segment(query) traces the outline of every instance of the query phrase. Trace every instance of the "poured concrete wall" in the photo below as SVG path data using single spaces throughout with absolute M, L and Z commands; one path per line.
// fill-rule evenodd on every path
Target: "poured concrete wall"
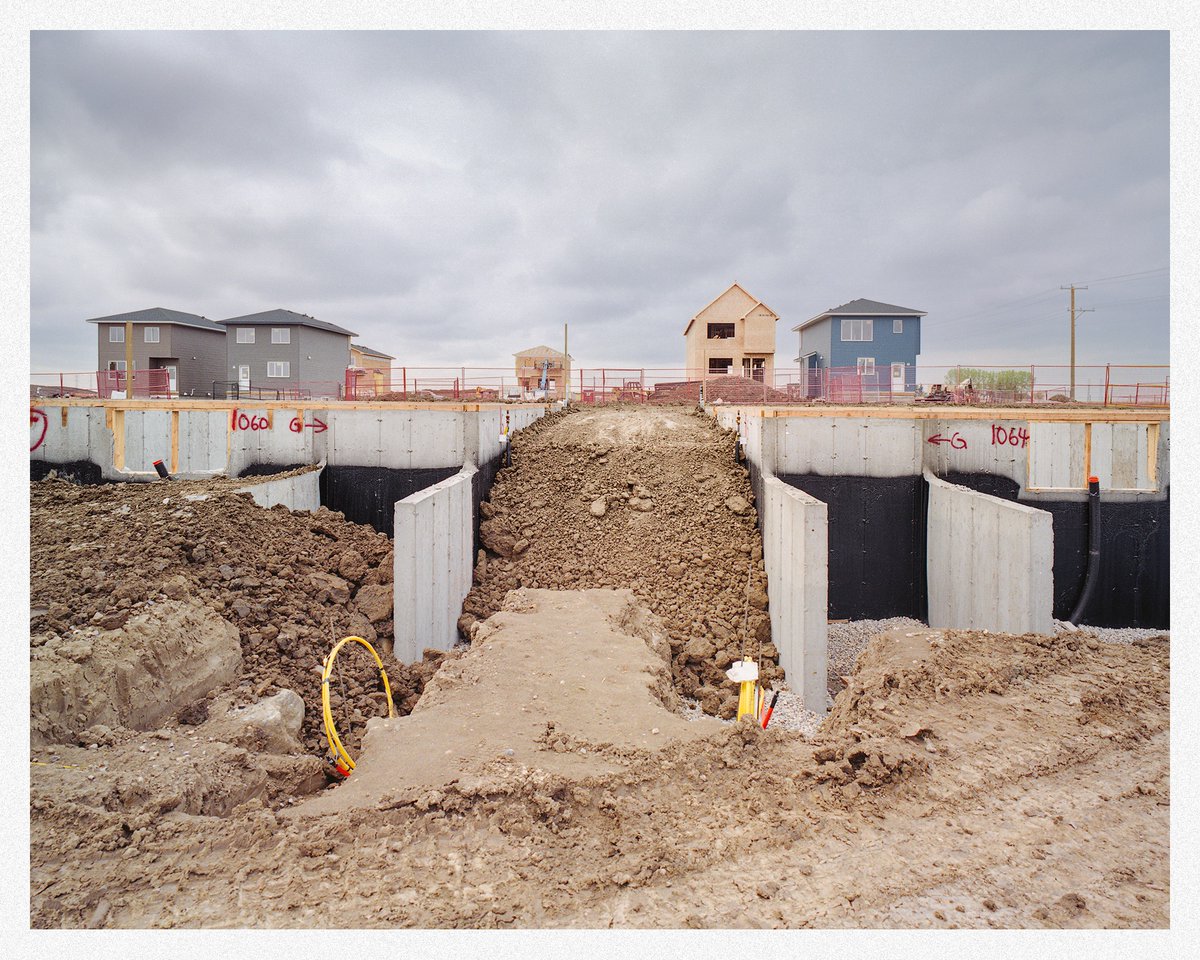
M 545 406 L 537 405 L 467 409 L 433 405 L 424 408 L 382 405 L 297 405 L 244 401 L 248 405 L 180 402 L 124 407 L 112 403 L 48 400 L 30 404 L 30 459 L 58 465 L 86 461 L 97 464 L 104 480 L 151 478 L 155 459 L 162 459 L 172 474 L 187 478 L 224 474 L 235 476 L 255 465 L 295 466 L 326 461 L 329 465 L 411 470 L 478 465 L 495 459 L 501 451 L 500 432 L 507 416 L 510 431 L 522 429 L 544 414 Z
M 323 466 L 299 475 L 250 484 L 239 490 L 250 493 L 257 505 L 267 508 L 282 504 L 290 510 L 314 512 L 320 507 L 320 480 Z
M 457 620 L 472 581 L 474 553 L 474 504 L 472 494 L 473 467 L 467 466 L 454 476 L 410 496 L 394 505 L 394 654 L 402 664 L 419 661 L 425 648 L 448 650 L 458 640 Z
M 927 544 L 928 622 L 933 627 L 988 630 L 1011 633 L 1053 633 L 1053 531 L 1050 513 L 948 483 L 925 471 L 925 478 L 929 485 Z
M 826 505 L 774 477 L 764 477 L 758 505 L 763 539 L 764 563 L 767 574 L 772 637 L 791 688 L 802 695 L 806 709 L 821 714 L 825 713 L 827 693 L 827 569 L 828 553 Z

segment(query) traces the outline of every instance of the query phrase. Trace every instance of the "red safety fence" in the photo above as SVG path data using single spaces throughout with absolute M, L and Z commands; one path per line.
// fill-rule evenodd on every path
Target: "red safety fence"
M 172 396 L 169 371 L 163 367 L 151 369 L 135 369 L 130 377 L 125 371 L 115 370 L 104 370 L 96 372 L 97 394 L 101 399 L 122 398 L 168 398 Z
M 794 368 L 744 376 L 725 371 L 635 367 L 587 367 L 570 370 L 567 385 L 551 377 L 518 377 L 512 367 L 394 367 L 384 370 L 348 368 L 343 381 L 257 382 L 218 381 L 206 386 L 204 395 L 234 400 L 340 400 L 500 402 L 562 400 L 568 389 L 571 401 L 589 404 L 624 403 L 837 404 L 895 404 L 935 402 L 1006 405 L 1049 404 L 1071 402 L 1098 405 L 1169 407 L 1169 365 L 1086 365 L 1073 368 L 1065 365 L 1016 365 L 893 366 L 880 364 L 873 368 Z M 126 376 L 121 370 L 104 372 L 32 374 L 30 396 L 123 396 Z M 135 370 L 132 393 L 133 397 L 172 397 L 166 369 Z

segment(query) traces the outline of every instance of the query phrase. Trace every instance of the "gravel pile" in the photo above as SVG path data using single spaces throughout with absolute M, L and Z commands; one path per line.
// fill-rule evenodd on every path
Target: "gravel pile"
M 860 620 L 841 623 L 829 623 L 828 628 L 828 681 L 830 693 L 834 697 L 843 687 L 838 677 L 851 675 L 857 658 L 871 640 L 888 629 L 924 629 L 927 625 L 920 621 L 905 617 L 894 617 L 880 620 Z
M 1119 644 L 1132 644 L 1142 640 L 1160 637 L 1169 637 L 1169 630 L 1146 628 L 1109 628 L 1086 625 L 1077 626 L 1064 621 L 1055 620 L 1056 633 L 1061 634 L 1071 632 L 1079 632 L 1089 634 L 1104 642 Z

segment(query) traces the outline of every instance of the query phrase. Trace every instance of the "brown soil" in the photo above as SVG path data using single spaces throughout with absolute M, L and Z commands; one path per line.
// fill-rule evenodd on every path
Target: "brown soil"
M 78 643 L 94 645 L 96 657 L 107 657 L 96 669 L 108 670 L 107 644 L 97 640 L 168 599 L 194 599 L 237 628 L 241 646 L 240 702 L 247 703 L 285 688 L 295 690 L 307 704 L 301 743 L 318 756 L 327 752 L 320 719 L 320 666 L 334 639 L 353 632 L 376 644 L 384 658 L 398 713 L 410 710 L 442 655 L 431 651 L 426 661 L 406 668 L 390 657 L 391 603 L 366 603 L 371 594 L 388 594 L 392 577 L 392 550 L 388 537 L 322 508 L 314 514 L 259 508 L 248 495 L 230 492 L 231 480 L 80 486 L 56 479 L 31 484 L 31 646 L 35 655 L 48 654 L 51 662 L 72 654 Z M 339 656 L 337 682 L 332 686 L 335 709 L 348 723 L 352 747 L 369 717 L 387 712 L 376 669 L 364 650 L 355 646 Z M 208 495 L 208 500 L 187 500 L 187 496 Z
M 54 480 L 31 485 L 31 653 L 65 675 L 69 663 L 118 671 L 131 650 L 154 648 L 153 623 L 162 623 L 162 656 L 184 654 L 167 636 L 194 603 L 236 627 L 244 665 L 237 679 L 164 721 L 128 714 L 115 728 L 42 698 L 30 707 L 51 713 L 76 742 L 35 748 L 31 773 L 30 911 L 34 927 L 744 927 L 1165 927 L 1169 922 L 1169 643 L 1163 638 L 1116 646 L 1079 633 L 1048 637 L 899 629 L 872 640 L 817 736 L 681 715 L 677 691 L 692 689 L 720 710 L 733 693 L 718 665 L 760 636 L 744 619 L 766 617 L 752 594 L 764 586 L 753 516 L 732 497 L 751 500 L 745 474 L 732 464 L 732 437 L 684 411 L 638 408 L 552 417 L 514 441 L 514 464 L 496 486 L 487 539 L 514 556 L 486 555 L 472 602 L 492 619 L 464 624 L 475 643 L 407 670 L 387 661 L 404 718 L 372 721 L 353 778 L 326 791 L 316 669 L 329 644 L 329 628 L 390 636 L 377 591 L 390 581 L 390 542 L 332 513 L 293 514 L 226 492 L 188 502 L 162 484 L 82 488 Z M 304 696 L 303 752 L 273 753 L 267 737 L 230 735 L 230 710 L 285 687 Z M 347 682 L 347 696 L 363 718 L 382 714 L 372 669 Z M 140 733 L 123 724 L 162 723 Z
M 394 770 L 391 784 L 354 781 L 283 816 L 251 797 L 222 816 L 211 815 L 238 798 L 188 788 L 188 813 L 159 814 L 163 788 L 127 795 L 101 783 L 93 768 L 33 767 L 31 891 L 34 926 L 843 927 L 1162 927 L 1168 923 L 1168 648 L 1162 641 L 1120 648 L 1083 637 L 1023 637 L 930 631 L 886 633 L 872 643 L 818 738 L 705 719 L 692 734 L 663 701 L 653 665 L 655 620 L 614 597 L 601 616 L 588 595 L 527 591 L 510 599 L 511 610 L 434 688 L 437 702 L 372 731 L 360 766 Z M 628 659 L 640 681 L 598 699 L 607 686 L 595 652 L 606 647 Z M 585 671 L 514 669 L 551 648 Z M 451 753 L 424 760 L 408 736 L 424 723 L 431 747 Z M 201 759 L 236 781 L 240 756 Z M 73 748 L 58 759 L 79 766 L 96 756 Z M 575 603 L 574 612 L 575 639 L 555 617 Z M 608 705 L 626 718 L 610 726 L 594 719 Z M 630 630 L 643 633 L 641 661 L 632 659 Z M 558 685 L 583 687 L 574 695 L 542 696 Z M 407 743 L 408 762 L 388 755 Z
M 665 622 L 672 653 L 672 672 L 681 694 L 698 699 L 706 712 L 730 718 L 738 702 L 723 671 L 745 654 L 760 660 L 766 684 L 782 676 L 771 640 L 761 544 L 748 474 L 734 459 L 735 435 L 685 408 L 608 407 L 544 418 L 513 438 L 512 465 L 498 472 L 489 503 L 482 505 L 482 550 L 459 630 L 469 637 L 475 622 L 499 610 L 508 591 L 522 586 L 556 589 L 628 588 Z

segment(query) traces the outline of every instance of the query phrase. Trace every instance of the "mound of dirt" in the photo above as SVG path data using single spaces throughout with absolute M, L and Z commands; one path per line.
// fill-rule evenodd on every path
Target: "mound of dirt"
M 523 589 L 508 594 L 502 611 L 483 623 L 470 650 L 444 664 L 428 684 L 419 703 L 407 718 L 372 720 L 353 777 L 340 789 L 309 801 L 296 811 L 305 815 L 411 800 L 434 787 L 493 778 L 496 770 L 535 769 L 543 773 L 565 773 L 577 778 L 621 770 L 671 741 L 694 739 L 714 732 L 715 721 L 690 722 L 684 718 L 669 675 L 670 648 L 657 617 L 645 610 L 627 590 L 558 591 Z
M 564 590 L 628 589 L 664 622 L 670 643 L 673 677 L 680 693 L 698 699 L 706 712 L 728 718 L 735 714 L 737 697 L 724 672 L 735 659 L 747 654 L 761 661 L 767 684 L 783 676 L 771 638 L 765 574 L 753 495 L 746 469 L 735 462 L 735 435 L 684 408 L 620 407 L 587 410 L 543 418 L 513 437 L 512 466 L 499 470 L 489 501 L 481 505 L 483 546 L 475 571 L 475 583 L 464 603 L 460 631 L 469 638 L 477 622 L 501 609 L 507 591 L 520 587 Z
M 243 656 L 238 698 L 243 705 L 285 688 L 302 695 L 306 708 L 300 740 L 307 749 L 321 756 L 328 752 L 321 728 L 320 665 L 335 639 L 352 633 L 363 637 L 380 649 L 390 679 L 397 713 L 409 712 L 443 654 L 429 651 L 424 661 L 406 668 L 390 656 L 392 549 L 388 537 L 323 508 L 314 513 L 259 508 L 248 494 L 231 492 L 231 480 L 78 486 L 59 479 L 31 483 L 31 645 L 34 658 L 40 648 L 76 650 L 96 642 L 103 632 L 122 630 L 131 619 L 161 608 L 164 600 L 198 603 L 235 627 Z M 387 713 L 377 670 L 368 655 L 357 647 L 340 656 L 332 700 L 354 749 L 369 717 Z M 176 710 L 188 708 L 187 695 L 176 698 Z
M 119 629 L 100 633 L 93 639 L 66 639 L 56 634 L 31 650 L 31 742 L 35 745 L 73 741 L 80 731 L 97 724 L 148 730 L 173 713 L 233 680 L 241 668 L 242 656 L 237 629 L 201 603 L 169 600 L 148 606 Z

